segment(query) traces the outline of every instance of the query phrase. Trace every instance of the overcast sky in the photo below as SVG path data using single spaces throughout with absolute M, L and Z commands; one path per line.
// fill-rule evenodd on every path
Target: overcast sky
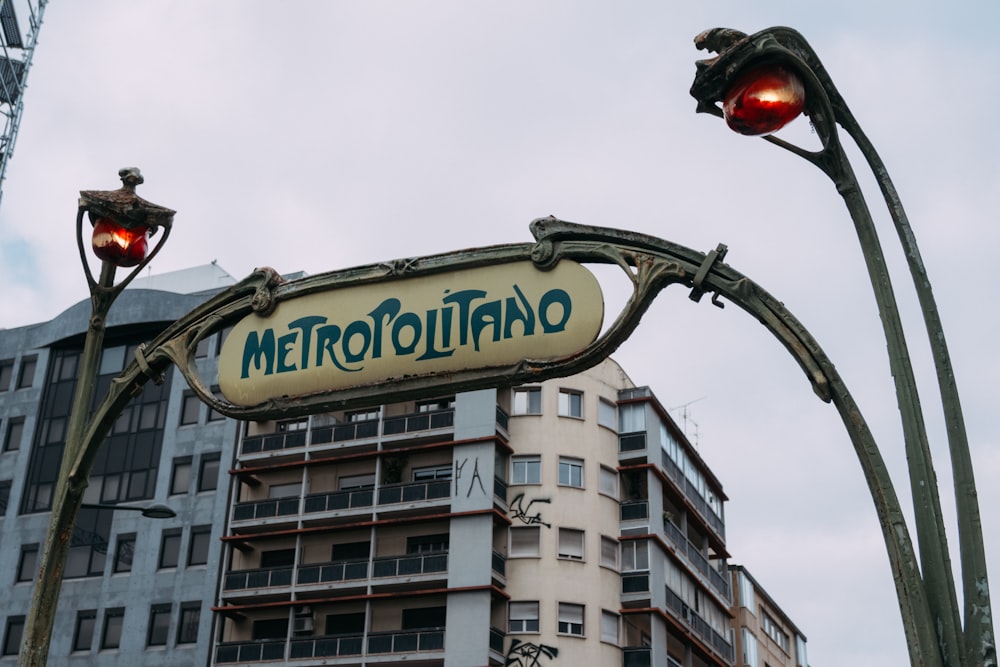
M 50 2 L 25 97 L 24 117 L 0 204 L 0 278 L 5 286 L 0 326 L 13 327 L 50 319 L 86 296 L 72 232 L 79 189 L 116 189 L 118 168 L 138 165 L 147 179 L 139 194 L 178 211 L 171 240 L 151 268 L 154 274 L 215 261 L 238 279 L 260 265 L 311 273 L 486 244 L 529 241 L 528 222 L 546 214 L 577 222 L 638 230 L 702 251 L 728 244 L 728 263 L 781 299 L 825 348 L 855 395 L 896 477 L 897 493 L 909 507 L 901 433 L 877 312 L 850 219 L 832 186 L 816 168 L 764 141 L 734 135 L 717 118 L 697 113 L 688 92 L 698 57 L 692 39 L 705 28 L 724 26 L 752 32 L 777 24 L 797 28 L 810 41 L 893 175 L 921 247 L 947 332 L 971 440 L 994 588 L 1000 576 L 1000 454 L 994 388 L 1000 374 L 994 250 L 999 246 L 1000 170 L 996 111 L 1000 106 L 1000 8 L 989 0 L 822 3 L 730 0 L 697 3 L 553 1 L 293 2 L 175 0 Z M 859 466 L 834 408 L 817 400 L 795 362 L 765 330 L 735 306 L 720 310 L 675 288 L 659 298 L 633 337 L 614 355 L 637 384 L 649 385 L 687 431 L 725 486 L 728 545 L 807 636 L 813 667 L 905 665 L 907 656 L 885 548 Z M 875 209 L 909 333 L 949 528 L 954 525 L 950 470 L 926 340 L 895 236 L 880 208 Z M 802 118 L 788 128 L 794 137 L 815 141 Z M 957 537 L 949 537 L 957 565 Z

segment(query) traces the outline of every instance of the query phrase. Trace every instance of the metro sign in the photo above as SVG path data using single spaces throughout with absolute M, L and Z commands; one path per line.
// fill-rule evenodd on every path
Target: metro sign
M 250 314 L 237 323 L 223 345 L 219 362 L 219 386 L 226 399 L 237 406 L 252 406 L 283 397 L 334 392 L 353 387 L 380 385 L 414 377 L 440 375 L 480 368 L 507 367 L 525 359 L 547 361 L 578 354 L 597 338 L 603 322 L 603 297 L 599 283 L 590 271 L 571 260 L 561 260 L 551 269 L 542 271 L 528 260 L 347 287 L 286 299 L 267 315 Z

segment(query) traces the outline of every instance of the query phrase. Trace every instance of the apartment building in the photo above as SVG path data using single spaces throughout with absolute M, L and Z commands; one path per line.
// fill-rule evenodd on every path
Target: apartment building
M 737 667 L 799 667 L 808 665 L 805 637 L 790 619 L 743 565 L 729 565 L 733 590 L 733 608 L 735 612 L 733 622 Z

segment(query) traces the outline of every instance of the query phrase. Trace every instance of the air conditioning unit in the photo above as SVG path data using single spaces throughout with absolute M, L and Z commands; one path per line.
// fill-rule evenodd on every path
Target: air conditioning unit
M 312 616 L 312 608 L 307 605 L 300 605 L 295 607 L 295 616 Z
M 293 631 L 294 629 L 295 634 L 307 634 L 312 633 L 314 626 L 314 619 L 310 616 L 297 616 L 294 620 Z

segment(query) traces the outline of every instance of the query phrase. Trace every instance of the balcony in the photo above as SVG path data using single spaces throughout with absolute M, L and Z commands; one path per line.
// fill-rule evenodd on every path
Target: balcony
M 299 511 L 299 503 L 300 499 L 297 495 L 288 497 L 236 503 L 233 513 L 233 521 L 243 521 L 256 520 L 297 515 Z
M 623 647 L 623 667 L 652 667 L 651 647 Z
M 448 566 L 448 552 L 382 558 L 376 558 L 373 562 L 373 578 L 400 577 L 424 574 L 447 572 Z
M 622 589 L 622 594 L 646 593 L 648 598 L 649 586 L 649 572 L 636 572 L 634 573 L 623 573 L 621 577 Z
M 374 505 L 374 488 L 360 488 L 326 493 L 310 494 L 305 497 L 304 513 L 327 512 L 350 509 L 369 508 Z
M 263 589 L 275 587 L 286 587 L 291 585 L 293 578 L 293 568 L 289 567 L 268 568 L 233 571 L 226 574 L 224 582 L 224 591 L 231 591 L 255 589 Z
M 302 565 L 298 569 L 296 583 L 300 585 L 323 583 L 332 583 L 367 579 L 369 575 L 369 561 L 366 559 Z
M 454 419 L 454 409 L 447 409 L 431 412 L 424 412 L 378 419 L 314 427 L 308 430 L 246 436 L 242 441 L 240 451 L 242 456 L 255 457 L 262 454 L 272 455 L 279 451 L 310 447 L 319 447 L 340 446 L 378 439 L 380 435 L 385 438 L 433 430 L 449 429 L 453 427 Z
M 242 663 L 283 660 L 285 651 L 285 642 L 281 640 L 253 640 L 255 641 L 225 643 L 217 645 L 215 660 L 216 664 L 227 663 Z
M 649 510 L 648 509 L 648 501 L 644 500 L 638 500 L 636 501 L 623 501 L 620 506 L 620 517 L 621 521 L 643 520 L 648 519 Z
M 717 653 L 731 663 L 734 659 L 734 650 L 732 645 L 705 620 L 695 611 L 691 608 L 675 593 L 667 586 L 666 591 L 666 600 L 668 608 L 672 611 L 674 616 L 684 622 L 708 645 Z
M 383 486 L 378 489 L 378 501 L 379 505 L 407 503 L 450 498 L 452 483 L 450 479 L 410 483 Z
M 373 632 L 366 635 L 334 635 L 306 638 L 294 638 L 290 643 L 283 640 L 258 640 L 242 642 L 229 642 L 217 645 L 215 655 L 215 664 L 247 663 L 284 660 L 287 647 L 289 661 L 342 656 L 377 656 L 395 653 L 416 653 L 443 652 L 445 630 L 441 628 L 382 632 Z

